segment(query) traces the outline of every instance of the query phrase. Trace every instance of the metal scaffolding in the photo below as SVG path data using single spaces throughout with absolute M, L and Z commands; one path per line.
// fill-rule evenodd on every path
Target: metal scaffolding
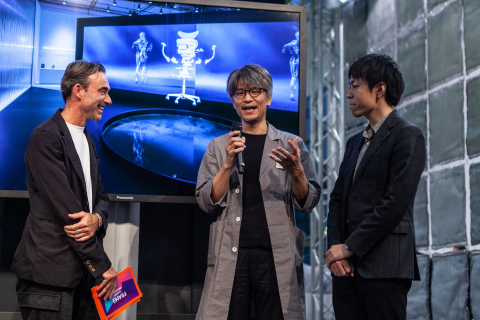
M 310 232 L 311 263 L 312 269 L 317 271 L 312 272 L 312 295 L 310 304 L 311 320 L 334 319 L 331 301 L 331 293 L 326 292 L 324 277 L 328 279 L 330 272 L 326 267 L 323 259 L 326 247 L 326 220 L 328 208 L 329 196 L 336 180 L 343 155 L 344 93 L 343 26 L 341 22 L 341 11 L 339 7 L 328 7 L 323 0 L 309 0 L 309 32 L 307 36 L 310 56 L 307 58 L 312 74 L 307 76 L 310 83 L 310 140 L 311 152 L 322 187 L 322 192 L 320 202 L 311 215 L 310 223 L 311 227 Z

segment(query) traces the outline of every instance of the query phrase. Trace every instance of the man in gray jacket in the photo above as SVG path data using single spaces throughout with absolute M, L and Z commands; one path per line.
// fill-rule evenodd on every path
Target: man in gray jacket
M 295 227 L 294 208 L 309 213 L 318 203 L 320 195 L 320 186 L 306 147 L 301 138 L 276 129 L 266 121 L 266 112 L 272 100 L 272 79 L 267 70 L 257 65 L 247 65 L 230 73 L 227 85 L 227 91 L 242 124 L 243 137 L 238 137 L 239 131 L 235 131 L 212 140 L 207 149 L 198 173 L 196 197 L 201 208 L 206 212 L 217 216 L 217 221 L 211 224 L 207 274 L 197 319 L 248 319 L 253 313 L 257 319 L 305 319 L 305 311 L 302 263 L 304 232 Z M 242 151 L 245 162 L 245 171 L 240 175 L 235 164 L 235 156 Z

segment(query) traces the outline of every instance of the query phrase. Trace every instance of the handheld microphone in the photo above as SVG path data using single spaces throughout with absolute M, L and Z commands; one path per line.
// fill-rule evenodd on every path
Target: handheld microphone
M 243 174 L 244 172 L 245 165 L 243 155 L 243 151 L 238 153 L 237 153 L 235 159 L 236 157 L 236 161 L 237 169 L 239 174 Z M 242 137 L 242 126 L 240 122 L 234 122 L 232 125 L 232 131 L 240 131 L 240 133 L 235 137 Z

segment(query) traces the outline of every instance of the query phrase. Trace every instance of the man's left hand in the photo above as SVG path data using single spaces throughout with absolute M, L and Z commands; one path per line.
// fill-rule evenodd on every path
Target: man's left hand
M 297 177 L 303 175 L 304 175 L 303 167 L 301 163 L 301 152 L 297 142 L 298 138 L 296 138 L 292 141 L 288 140 L 289 145 L 292 149 L 291 153 L 281 147 L 272 150 L 273 155 L 271 154 L 268 156 L 276 162 L 280 164 L 289 175 L 293 177 Z
M 118 275 L 115 270 L 114 270 L 111 266 L 109 270 L 102 274 L 103 282 L 98 286 L 97 291 L 100 298 L 102 298 L 103 296 L 104 301 L 113 297 L 116 287 L 116 281 L 118 277 Z
M 69 218 L 73 220 L 81 220 L 73 225 L 68 225 L 64 227 L 64 229 L 68 236 L 74 239 L 75 241 L 80 242 L 86 241 L 95 235 L 99 225 L 98 220 L 99 219 L 97 215 L 82 211 L 77 213 L 69 214 Z
M 340 260 L 332 262 L 328 267 L 336 277 L 354 277 L 354 267 L 352 263 L 347 259 L 343 260 Z
M 349 250 L 346 249 L 344 244 L 338 244 L 336 245 L 332 245 L 325 255 L 325 263 L 326 261 L 328 267 L 330 268 L 330 266 L 333 262 L 346 259 L 352 256 L 353 252 Z
M 299 201 L 305 200 L 308 195 L 309 186 L 306 178 L 303 166 L 301 162 L 301 151 L 298 145 L 298 139 L 296 136 L 293 141 L 289 140 L 287 141 L 292 150 L 291 152 L 286 151 L 284 148 L 280 147 L 271 151 L 275 155 L 269 154 L 269 157 L 282 166 L 285 171 L 290 175 L 292 182 L 292 187 L 293 193 L 296 199 Z

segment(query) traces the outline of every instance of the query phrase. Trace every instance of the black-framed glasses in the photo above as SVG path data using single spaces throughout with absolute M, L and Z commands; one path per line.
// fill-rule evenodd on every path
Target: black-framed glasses
M 256 97 L 260 95 L 263 89 L 264 90 L 266 91 L 266 89 L 262 88 L 254 87 L 247 90 L 242 89 L 236 90 L 234 94 L 235 98 L 239 99 L 243 99 L 248 91 L 251 97 Z

